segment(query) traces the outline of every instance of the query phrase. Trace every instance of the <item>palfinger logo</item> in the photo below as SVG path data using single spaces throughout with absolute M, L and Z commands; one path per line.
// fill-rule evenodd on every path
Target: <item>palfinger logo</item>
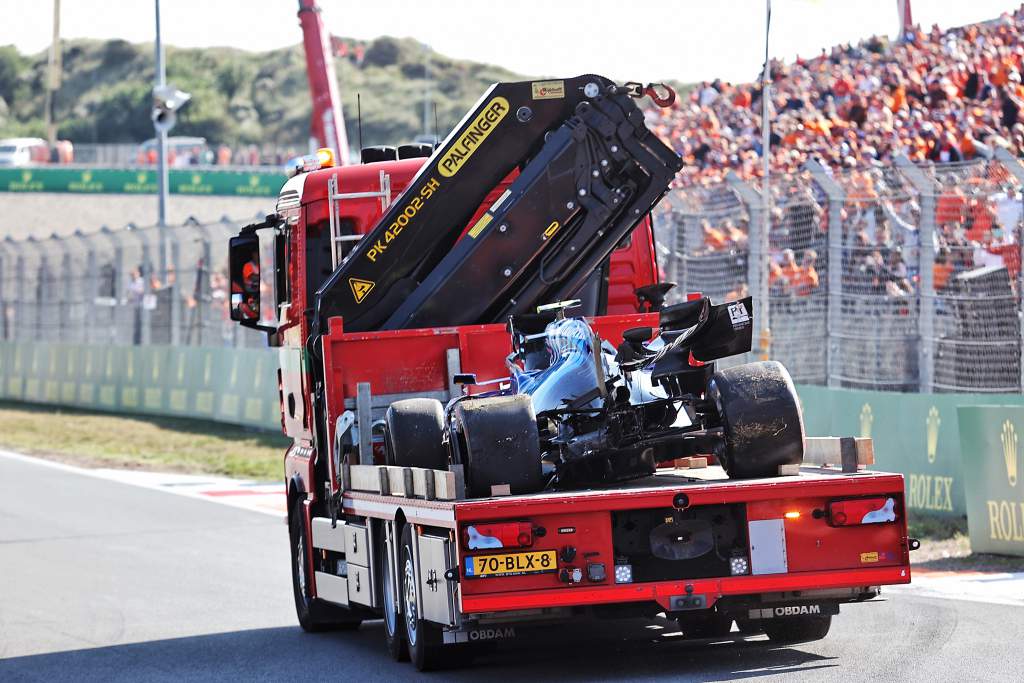
M 492 99 L 485 108 L 467 128 L 438 162 L 438 169 L 440 174 L 445 177 L 453 177 L 470 157 L 483 143 L 488 136 L 507 114 L 510 106 L 508 100 L 500 96 Z
M 862 407 L 860 415 L 860 436 L 863 438 L 870 438 L 871 434 L 873 419 L 873 414 L 870 404 L 866 403 Z
M 939 429 L 941 422 L 938 409 L 933 405 L 929 410 L 926 422 L 926 436 L 927 456 L 929 463 L 934 463 L 936 458 L 938 437 Z
M 1006 420 L 1003 425 L 1002 430 L 1001 437 L 1004 459 L 1007 471 L 1008 483 L 1012 486 L 1016 486 L 1017 481 L 1018 453 L 1018 438 L 1014 426 L 1010 420 Z

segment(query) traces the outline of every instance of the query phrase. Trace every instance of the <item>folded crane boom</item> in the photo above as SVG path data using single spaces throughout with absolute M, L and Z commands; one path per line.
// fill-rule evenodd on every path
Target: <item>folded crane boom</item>
M 327 317 L 342 316 L 349 331 L 493 322 L 544 302 L 574 293 L 665 192 L 681 164 L 680 159 L 648 130 L 630 92 L 597 75 L 586 75 L 557 81 L 494 84 L 426 163 L 406 190 L 316 293 L 316 321 L 322 325 Z M 459 239 L 483 199 L 503 179 L 518 168 L 522 170 L 504 195 Z

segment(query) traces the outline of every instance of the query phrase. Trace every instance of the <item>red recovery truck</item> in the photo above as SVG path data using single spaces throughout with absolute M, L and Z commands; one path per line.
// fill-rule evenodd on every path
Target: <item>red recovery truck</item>
M 864 439 L 804 439 L 801 412 L 787 373 L 778 363 L 762 362 L 717 369 L 715 360 L 750 350 L 751 300 L 716 305 L 702 297 L 665 307 L 669 283 L 659 283 L 649 214 L 680 167 L 680 159 L 649 132 L 633 99 L 661 91 L 587 75 L 569 79 L 494 85 L 441 145 L 364 148 L 360 165 L 335 167 L 329 149 L 297 161 L 267 220 L 247 227 L 231 243 L 232 317 L 266 333 L 278 353 L 283 430 L 295 440 L 284 458 L 296 612 L 303 629 L 356 628 L 362 620 L 384 618 L 387 650 L 423 669 L 435 668 L 467 643 L 516 637 L 532 626 L 581 616 L 669 615 L 688 637 L 719 637 L 737 628 L 787 643 L 823 638 L 841 604 L 873 599 L 883 586 L 911 581 L 902 475 L 871 472 L 871 443 Z

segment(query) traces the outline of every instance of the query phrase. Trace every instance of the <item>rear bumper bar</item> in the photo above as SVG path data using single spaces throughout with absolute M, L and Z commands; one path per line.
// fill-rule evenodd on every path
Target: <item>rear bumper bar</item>
M 777 592 L 901 584 L 910 583 L 910 566 L 899 566 L 755 576 L 743 576 L 633 584 L 576 587 L 461 596 L 461 610 L 465 614 L 544 608 L 566 607 L 635 602 L 655 602 L 670 611 L 673 600 L 684 596 L 703 596 L 705 607 L 711 607 L 721 597 Z

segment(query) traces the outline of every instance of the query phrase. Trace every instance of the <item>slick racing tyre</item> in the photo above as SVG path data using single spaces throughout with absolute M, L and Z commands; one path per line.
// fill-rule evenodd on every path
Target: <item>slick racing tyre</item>
M 387 449 L 387 464 L 405 467 L 417 467 L 431 469 L 448 469 L 448 456 L 447 449 L 443 442 L 444 422 L 444 411 L 440 402 L 434 399 L 418 398 L 396 401 L 390 405 L 385 415 L 385 428 Z
M 708 396 L 714 403 L 720 418 L 725 444 L 725 451 L 721 459 L 723 468 L 731 478 L 740 479 L 778 476 L 779 467 L 783 465 L 801 464 L 803 460 L 804 432 L 802 413 L 790 375 L 783 365 L 775 361 L 761 361 L 728 368 L 714 374 L 708 386 Z
M 538 427 L 530 396 L 517 395 L 465 400 L 456 405 L 455 413 L 460 436 L 460 446 L 465 463 L 468 495 L 472 497 L 488 497 L 492 495 L 492 486 L 508 484 L 513 495 L 540 491 L 543 485 Z

